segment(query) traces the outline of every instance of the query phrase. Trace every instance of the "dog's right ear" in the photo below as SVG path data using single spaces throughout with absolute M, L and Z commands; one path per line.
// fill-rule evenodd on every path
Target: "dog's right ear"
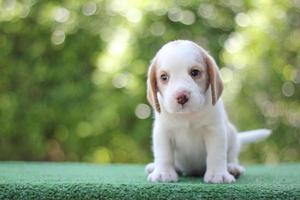
M 158 88 L 157 84 L 156 71 L 157 68 L 156 59 L 154 58 L 151 63 L 148 70 L 147 88 L 147 97 L 148 101 L 153 108 L 159 113 L 161 112 L 160 105 L 157 96 Z

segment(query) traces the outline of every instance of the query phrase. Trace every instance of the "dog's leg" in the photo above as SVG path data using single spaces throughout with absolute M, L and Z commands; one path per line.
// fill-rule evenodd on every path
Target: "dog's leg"
M 239 166 L 238 155 L 239 157 L 240 144 L 237 137 L 237 132 L 234 126 L 230 124 L 229 123 L 228 136 L 228 157 L 227 155 L 228 161 L 227 168 L 229 173 L 236 177 L 236 178 L 240 176 L 245 170 L 240 164 Z
M 207 157 L 206 162 L 207 167 L 206 172 L 204 176 L 204 181 L 208 183 L 230 183 L 235 182 L 235 178 L 227 171 L 227 139 L 225 129 L 224 127 L 220 126 L 221 127 L 216 127 L 212 128 L 209 130 L 207 132 L 204 136 L 207 153 Z
M 170 138 L 166 131 L 165 133 L 161 127 L 155 126 L 154 125 L 153 140 L 154 162 L 154 169 L 148 176 L 148 180 L 152 182 L 174 182 L 178 180 L 178 176 L 175 170 L 174 163 L 174 155 Z
M 228 149 L 228 162 L 227 166 L 228 172 L 237 178 L 238 177 L 245 171 L 244 167 L 240 166 L 238 160 L 238 150 L 236 146 L 235 146 Z

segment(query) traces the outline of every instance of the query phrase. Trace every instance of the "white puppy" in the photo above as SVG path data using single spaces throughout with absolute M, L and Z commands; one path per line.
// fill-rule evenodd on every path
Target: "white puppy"
M 155 120 L 153 130 L 153 142 L 154 162 L 147 165 L 146 170 L 148 174 L 148 180 L 154 182 L 170 182 L 178 180 L 178 173 L 184 175 L 197 175 L 204 176 L 204 181 L 210 183 L 231 183 L 244 171 L 243 167 L 239 165 L 238 158 L 240 143 L 246 143 L 267 137 L 272 132 L 264 129 L 237 134 L 235 127 L 229 122 L 222 102 L 219 98 L 223 89 L 223 85 L 219 73 L 218 67 L 213 59 L 206 51 L 196 44 L 190 41 L 178 40 L 166 44 L 160 49 L 152 61 L 148 73 L 148 86 L 147 97 L 149 102 L 155 110 Z

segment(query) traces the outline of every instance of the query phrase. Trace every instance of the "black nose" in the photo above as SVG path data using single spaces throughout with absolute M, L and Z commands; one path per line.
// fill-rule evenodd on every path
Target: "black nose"
M 184 94 L 179 96 L 178 95 L 177 100 L 178 104 L 184 105 L 187 101 L 188 103 L 189 97 L 188 99 L 187 95 Z

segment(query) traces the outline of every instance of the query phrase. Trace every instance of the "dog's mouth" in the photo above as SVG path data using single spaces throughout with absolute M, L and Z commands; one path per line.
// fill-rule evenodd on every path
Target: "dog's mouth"
M 180 110 L 176 110 L 172 112 L 169 112 L 170 114 L 175 115 L 181 116 L 185 118 L 186 117 L 199 113 L 199 110 L 182 109 L 181 109 Z
M 176 106 L 172 108 L 174 109 L 169 109 L 168 113 L 181 114 L 189 114 L 202 112 L 201 111 L 203 107 L 203 103 L 202 102 L 198 104 L 192 103 L 194 102 L 190 102 L 183 105 L 177 104 L 176 105 Z
M 189 104 L 186 104 L 182 105 L 177 105 L 175 110 L 173 110 L 173 113 L 184 114 L 186 114 L 196 112 L 196 109 L 193 109 L 191 105 Z
M 179 105 L 178 113 L 187 112 L 188 108 L 188 105 L 186 104 L 182 105 Z

